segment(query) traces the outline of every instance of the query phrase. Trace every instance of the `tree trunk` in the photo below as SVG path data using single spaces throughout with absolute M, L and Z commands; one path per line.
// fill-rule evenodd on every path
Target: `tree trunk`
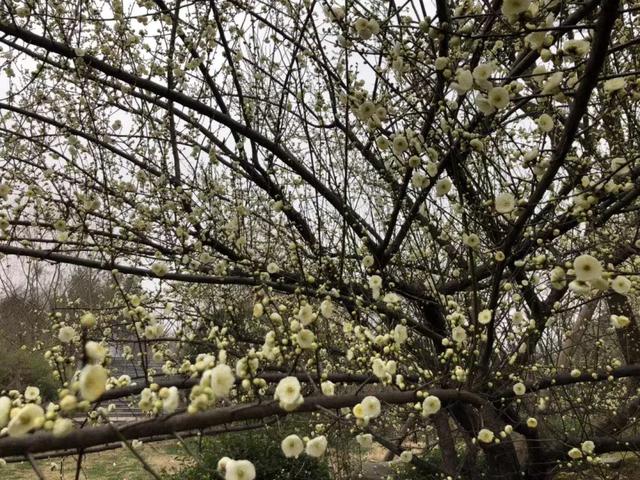
M 521 479 L 521 467 L 513 443 L 510 439 L 504 439 L 499 443 L 488 445 L 480 445 L 485 456 L 488 476 L 483 478 L 507 480 Z M 481 428 L 488 428 L 495 432 L 500 431 L 504 424 L 499 418 L 498 414 L 490 407 L 485 408 L 480 412 L 481 420 L 469 406 L 457 404 L 451 406 L 449 410 L 454 418 L 468 434 L 474 437 Z M 473 457 L 466 458 L 463 473 L 463 478 L 475 479 L 479 477 L 481 472 L 477 467 L 477 461 L 473 461 L 473 464 L 468 464 L 469 460 L 475 460 L 475 451 Z
M 431 417 L 438 435 L 439 445 L 442 453 L 443 463 L 443 469 L 448 475 L 455 476 L 458 462 L 455 444 L 450 428 L 448 415 L 445 412 L 441 411 Z
M 509 436 L 498 443 L 493 443 L 483 448 L 487 462 L 489 478 L 509 480 L 522 479 L 521 474 L 522 470 L 513 442 Z M 495 432 L 501 431 L 504 425 L 496 411 L 489 407 L 483 408 L 481 412 L 484 428 L 488 428 Z

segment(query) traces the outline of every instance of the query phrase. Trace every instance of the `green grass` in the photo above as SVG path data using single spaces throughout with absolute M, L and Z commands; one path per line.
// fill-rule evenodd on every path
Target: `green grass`
M 154 478 L 144 470 L 141 464 L 129 450 L 121 448 L 87 455 L 83 458 L 81 480 L 146 480 Z M 156 473 L 175 472 L 180 468 L 185 453 L 181 446 L 175 441 L 170 441 L 145 445 L 139 452 Z M 37 464 L 47 480 L 75 480 L 77 457 L 68 457 L 63 459 L 57 458 L 46 460 L 38 460 Z M 0 470 L 0 477 L 15 480 L 38 480 L 28 461 L 19 463 L 9 464 Z
M 129 450 L 121 448 L 84 456 L 80 480 L 148 480 L 154 478 L 145 471 L 140 463 Z M 627 452 L 609 455 L 622 459 L 621 463 L 613 468 L 609 466 L 587 466 L 582 470 L 558 472 L 553 480 L 637 480 L 640 458 L 634 453 Z M 148 444 L 138 451 L 158 474 L 176 473 L 186 466 L 184 462 L 187 454 L 177 441 L 167 441 L 153 444 Z M 58 458 L 36 461 L 47 480 L 75 480 L 76 464 L 76 457 L 69 457 L 62 459 Z M 0 479 L 23 480 L 38 480 L 36 475 L 27 461 L 0 467 Z M 197 444 L 194 439 L 186 440 L 191 451 L 197 451 Z M 401 474 L 394 478 L 405 478 Z
M 573 472 L 559 472 L 554 478 L 554 480 L 634 480 L 638 479 L 638 470 L 640 467 L 640 460 L 637 454 L 633 452 L 618 452 L 616 453 L 606 454 L 602 457 L 607 457 L 608 461 L 603 464 L 588 466 L 586 464 L 584 469 L 577 469 Z M 614 459 L 620 461 L 620 463 L 613 462 Z

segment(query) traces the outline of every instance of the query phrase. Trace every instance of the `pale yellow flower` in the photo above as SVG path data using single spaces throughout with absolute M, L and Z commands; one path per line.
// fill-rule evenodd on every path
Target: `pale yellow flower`
M 573 448 L 568 451 L 568 456 L 571 458 L 575 460 L 582 458 L 583 455 L 581 450 L 577 448 Z
M 618 276 L 611 281 L 611 287 L 616 293 L 621 294 L 627 294 L 630 290 L 632 285 L 630 280 L 623 276 Z
M 510 192 L 504 192 L 497 195 L 494 200 L 494 206 L 497 212 L 503 214 L 510 213 L 515 207 L 516 203 L 515 198 Z
M 381 412 L 381 405 L 379 400 L 374 396 L 367 396 L 362 400 L 361 404 L 363 408 L 365 416 L 373 419 L 379 416 Z
M 216 397 L 227 398 L 230 392 L 235 383 L 235 379 L 231 367 L 225 364 L 219 364 L 211 370 L 211 375 L 210 379 L 211 383 L 211 387 Z
M 509 105 L 510 99 L 508 91 L 503 87 L 493 87 L 488 93 L 487 97 L 490 105 L 497 109 L 503 109 Z
M 502 3 L 501 10 L 503 14 L 508 17 L 512 17 L 520 14 L 526 11 L 529 7 L 531 3 L 531 0 L 504 0 Z
M 254 480 L 256 476 L 256 471 L 254 465 L 250 461 L 246 460 L 228 460 L 225 465 L 225 480 Z
M 433 395 L 429 395 L 423 400 L 422 407 L 422 412 L 423 416 L 428 416 L 432 415 L 436 413 L 440 410 L 441 406 L 441 402 L 438 397 Z
M 33 403 L 30 403 L 23 406 L 11 420 L 8 425 L 7 429 L 9 435 L 15 437 L 20 437 L 25 435 L 32 430 L 42 427 L 45 420 L 44 411 L 41 406 Z
M 290 458 L 297 458 L 304 450 L 304 446 L 303 442 L 298 435 L 292 434 L 283 439 L 281 443 L 281 447 L 285 457 Z
M 603 88 L 606 93 L 611 93 L 620 90 L 624 89 L 626 86 L 626 79 L 623 77 L 618 77 L 616 78 L 610 79 L 604 82 Z
M 52 433 L 56 437 L 63 437 L 69 435 L 73 430 L 73 423 L 71 419 L 65 418 L 57 418 L 54 423 Z
M 490 443 L 494 440 L 495 436 L 493 432 L 491 430 L 485 429 L 484 428 L 479 431 L 478 436 L 478 440 L 484 443 Z
M 517 382 L 513 387 L 513 389 L 514 393 L 518 396 L 521 396 L 525 394 L 526 390 L 526 386 L 521 382 Z
M 306 451 L 307 455 L 317 458 L 322 456 L 325 452 L 328 444 L 326 437 L 322 435 L 314 438 L 308 441 L 306 447 Z
M 88 364 L 81 370 L 79 377 L 79 385 L 80 393 L 85 400 L 91 401 L 95 401 L 103 394 L 106 389 L 106 383 L 108 379 L 107 370 L 100 365 Z
M 483 325 L 489 324 L 491 322 L 492 316 L 492 311 L 489 309 L 485 309 L 478 313 L 478 322 Z
M 586 281 L 592 281 L 601 277 L 603 269 L 599 261 L 594 257 L 590 255 L 580 255 L 573 261 L 573 266 L 577 280 L 585 282 Z

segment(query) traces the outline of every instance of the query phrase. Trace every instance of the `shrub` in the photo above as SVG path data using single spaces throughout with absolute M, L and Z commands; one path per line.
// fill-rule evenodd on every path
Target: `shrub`
M 438 475 L 441 471 L 441 463 L 439 459 L 431 458 L 422 458 L 426 462 L 422 467 L 418 467 L 411 464 L 396 463 L 394 466 L 396 473 L 393 480 L 408 480 L 435 479 L 442 478 Z
M 200 448 L 201 463 L 194 464 L 169 477 L 174 480 L 207 480 L 220 479 L 215 470 L 219 459 L 225 456 L 236 459 L 247 459 L 255 465 L 257 474 L 256 480 L 330 480 L 329 470 L 326 461 L 315 459 L 302 454 L 298 459 L 285 458 L 281 450 L 280 443 L 283 438 L 293 432 L 286 432 L 280 429 L 270 429 L 247 432 L 230 433 L 215 437 L 203 439 Z
M 395 466 L 396 473 L 393 480 L 421 480 L 425 479 L 436 480 L 443 480 L 450 478 L 444 473 L 444 464 L 441 449 L 433 449 L 417 457 L 422 461 L 421 465 L 416 466 L 412 464 L 396 463 Z M 460 469 L 455 477 L 456 479 L 465 480 L 480 478 L 490 478 L 487 466 L 484 455 L 480 454 L 473 466 L 473 471 L 471 472 Z M 460 468 L 465 459 L 458 451 L 456 463 Z
M 21 349 L 17 349 L 4 345 L 0 345 L 0 385 L 6 390 L 16 390 L 23 391 L 29 385 L 39 386 L 42 399 L 49 400 L 56 398 L 57 384 L 51 374 L 50 368 L 45 359 L 38 353 L 34 353 L 30 351 Z

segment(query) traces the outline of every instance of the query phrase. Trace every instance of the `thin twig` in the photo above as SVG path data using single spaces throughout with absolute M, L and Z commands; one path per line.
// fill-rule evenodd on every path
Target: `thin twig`
M 45 477 L 39 466 L 37 464 L 31 453 L 26 453 L 26 457 L 31 465 L 32 468 L 39 480 L 45 480 Z

